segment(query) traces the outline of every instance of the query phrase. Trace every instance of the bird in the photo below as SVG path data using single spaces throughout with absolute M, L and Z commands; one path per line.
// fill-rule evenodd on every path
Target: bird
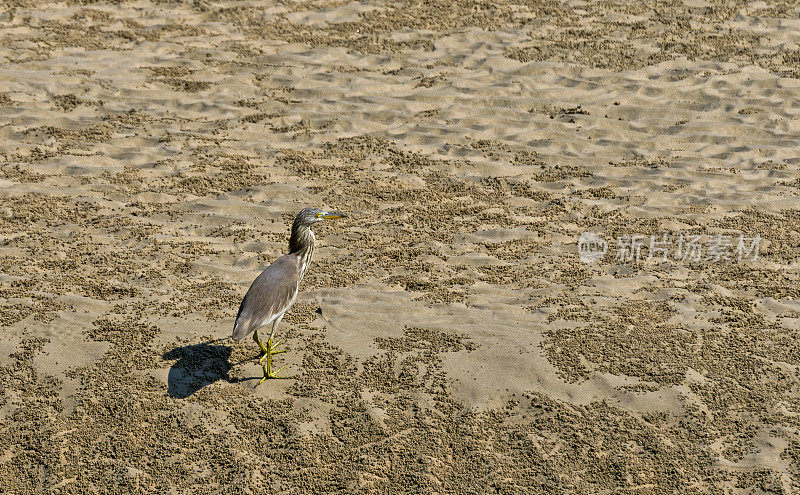
M 257 385 L 269 378 L 283 378 L 277 374 L 284 368 L 272 371 L 272 356 L 286 351 L 276 349 L 279 342 L 273 343 L 273 337 L 281 320 L 293 303 L 298 293 L 300 283 L 310 263 L 315 244 L 315 236 L 310 227 L 320 221 L 347 217 L 342 213 L 332 213 L 316 208 L 304 208 L 297 215 L 292 224 L 289 246 L 289 253 L 278 258 L 270 265 L 254 280 L 242 301 L 234 324 L 232 340 L 241 341 L 252 333 L 254 340 L 262 350 L 258 360 L 263 368 L 264 375 Z M 265 346 L 259 338 L 258 330 L 271 324 L 271 330 Z

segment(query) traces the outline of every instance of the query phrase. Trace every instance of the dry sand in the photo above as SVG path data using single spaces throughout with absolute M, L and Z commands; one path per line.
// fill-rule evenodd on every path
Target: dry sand
M 6 0 L 0 8 L 0 298 L 0 493 L 158 492 L 303 493 L 308 491 L 514 493 L 792 493 L 800 492 L 800 288 L 798 284 L 800 159 L 800 13 L 791 2 L 671 1 L 645 3 L 535 0 L 388 2 L 121 2 Z M 286 250 L 290 219 L 305 204 L 351 212 L 351 218 L 318 226 L 316 258 L 280 331 L 288 351 L 275 359 L 292 378 L 256 385 L 260 374 L 253 342 L 212 341 L 230 336 L 238 303 L 259 270 Z M 758 261 L 617 263 L 613 238 L 662 232 L 762 236 Z M 608 257 L 592 265 L 578 260 L 577 239 L 586 230 L 613 242 Z

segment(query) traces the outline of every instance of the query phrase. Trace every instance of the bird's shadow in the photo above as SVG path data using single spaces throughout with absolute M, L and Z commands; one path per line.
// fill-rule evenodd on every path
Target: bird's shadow
M 166 360 L 177 360 L 171 367 L 168 374 L 168 393 L 170 397 L 183 399 L 189 397 L 204 387 L 220 380 L 231 382 L 239 381 L 230 378 L 229 372 L 233 365 L 229 361 L 232 351 L 230 347 L 222 345 L 212 345 L 208 343 L 201 343 L 174 348 L 161 356 Z

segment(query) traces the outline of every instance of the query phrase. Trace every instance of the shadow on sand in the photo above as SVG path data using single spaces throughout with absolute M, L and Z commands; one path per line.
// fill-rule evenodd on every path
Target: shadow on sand
M 165 353 L 162 357 L 167 360 L 177 360 L 170 369 L 168 375 L 168 393 L 171 397 L 183 399 L 189 397 L 202 388 L 219 380 L 224 380 L 230 382 L 240 381 L 229 377 L 228 373 L 233 365 L 229 361 L 232 351 L 231 347 L 220 345 L 211 345 L 207 343 L 201 343 L 176 348 Z

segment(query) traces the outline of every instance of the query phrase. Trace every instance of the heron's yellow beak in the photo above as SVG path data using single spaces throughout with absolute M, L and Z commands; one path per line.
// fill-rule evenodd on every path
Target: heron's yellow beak
M 326 219 L 334 219 L 343 218 L 347 216 L 345 214 L 337 213 L 322 213 L 319 218 Z

